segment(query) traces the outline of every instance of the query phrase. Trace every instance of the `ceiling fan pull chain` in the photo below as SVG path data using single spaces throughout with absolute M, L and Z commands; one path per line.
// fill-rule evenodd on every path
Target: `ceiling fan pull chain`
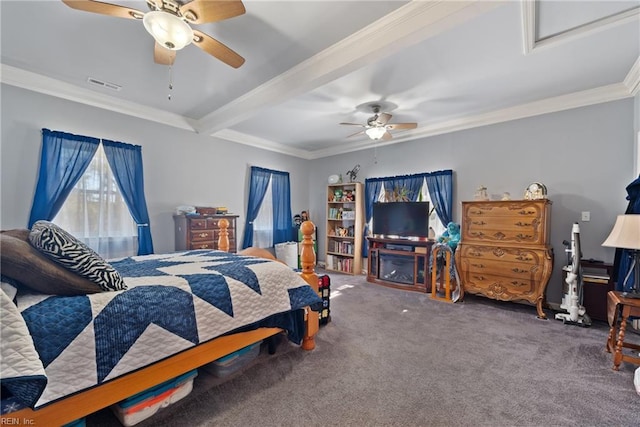
M 171 92 L 173 88 L 173 84 L 172 83 L 173 79 L 172 64 L 170 64 L 169 67 L 169 90 L 168 99 L 170 102 L 171 98 Z

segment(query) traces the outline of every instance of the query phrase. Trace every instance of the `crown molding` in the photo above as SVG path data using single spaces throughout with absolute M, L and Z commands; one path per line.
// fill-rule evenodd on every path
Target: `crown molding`
M 310 159 L 308 151 L 292 148 L 282 144 L 277 143 L 273 141 L 257 137 L 230 129 L 222 129 L 211 136 L 221 139 L 261 149 L 305 159 Z
M 489 2 L 480 0 L 460 1 L 440 0 L 436 1 L 412 1 L 303 62 L 202 118 L 196 124 L 198 133 L 211 134 L 244 120 L 267 106 L 279 103 L 316 88 L 350 72 L 399 51 L 408 46 L 431 37 L 500 5 L 503 2 Z
M 625 78 L 623 82 L 628 89 L 631 96 L 636 96 L 640 91 L 640 57 L 638 57 L 631 69 Z
M 522 0 L 522 24 L 524 48 L 524 54 L 529 54 L 538 49 L 547 48 L 597 32 L 606 30 L 618 25 L 626 24 L 635 20 L 640 20 L 640 6 L 605 17 L 574 27 L 553 35 L 541 38 L 537 38 L 537 22 L 538 18 L 537 13 L 536 4 L 538 0 Z
M 187 118 L 173 113 L 148 107 L 135 103 L 123 100 L 45 76 L 4 64 L 0 64 L 0 82 L 9 85 L 84 104 L 142 119 L 164 124 L 185 130 L 194 131 L 194 127 Z

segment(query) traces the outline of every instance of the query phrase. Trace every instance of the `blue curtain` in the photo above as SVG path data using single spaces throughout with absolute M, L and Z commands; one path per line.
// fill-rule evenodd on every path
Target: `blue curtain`
M 629 291 L 633 290 L 635 279 L 632 273 L 627 281 L 624 285 L 623 282 L 628 273 L 632 263 L 633 250 L 617 248 L 615 253 L 613 273 L 613 279 L 616 284 L 616 291 Z M 629 201 L 625 214 L 640 214 L 640 176 L 632 182 L 626 187 L 627 195 L 626 199 Z M 640 268 L 639 266 L 635 268 Z
M 29 229 L 37 220 L 52 220 L 61 208 L 64 202 L 89 165 L 98 147 L 100 139 L 75 135 L 67 133 L 42 129 L 42 144 L 39 174 L 28 225 Z
M 258 214 L 267 190 L 269 183 L 273 176 L 272 191 L 274 214 L 274 231 L 273 236 L 274 240 L 274 244 L 290 240 L 291 228 L 292 224 L 290 202 L 289 174 L 285 172 L 281 172 L 258 167 L 252 165 L 250 180 L 249 196 L 243 242 L 243 248 L 251 247 L 253 244 L 253 232 L 254 234 L 253 222 Z M 275 241 L 281 238 L 281 230 L 287 220 L 289 225 L 286 231 L 286 240 Z M 286 212 L 287 219 L 280 217 Z M 285 180 L 283 174 L 287 174 Z
M 288 172 L 284 172 L 272 171 L 271 177 L 272 181 L 273 213 L 273 244 L 290 241 L 293 225 L 290 198 L 290 180 Z
M 426 174 L 426 181 L 430 196 L 437 214 L 443 225 L 446 225 L 453 220 L 452 213 L 453 204 L 452 181 L 452 170 L 444 170 Z
M 119 188 L 133 218 L 137 222 L 138 240 L 138 255 L 145 255 L 153 253 L 153 246 L 148 213 L 144 190 L 143 167 L 141 151 L 141 147 L 139 146 L 106 140 L 102 140 L 104 151 Z
M 369 224 L 373 216 L 373 205 L 377 200 L 384 183 L 384 178 L 370 178 L 365 180 L 365 225 L 363 235 L 362 253 L 363 257 L 368 257 L 368 243 L 366 238 L 369 234 Z

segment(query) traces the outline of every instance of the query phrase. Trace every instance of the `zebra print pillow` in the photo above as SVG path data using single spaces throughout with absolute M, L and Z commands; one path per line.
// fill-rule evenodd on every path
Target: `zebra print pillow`
M 48 221 L 41 220 L 34 224 L 29 234 L 29 242 L 37 249 L 47 257 L 66 268 L 96 284 L 104 291 L 114 291 L 127 289 L 122 277 L 113 267 L 89 247 L 58 226 Z

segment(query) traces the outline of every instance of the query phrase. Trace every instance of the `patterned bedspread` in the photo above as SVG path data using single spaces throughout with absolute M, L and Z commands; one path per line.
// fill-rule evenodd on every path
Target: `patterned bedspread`
M 276 315 L 309 306 L 318 310 L 322 301 L 298 274 L 282 263 L 217 251 L 200 250 L 168 254 L 131 257 L 111 263 L 124 278 L 129 290 L 68 297 L 37 294 L 22 294 L 17 297 L 17 306 L 24 319 L 46 374 L 47 385 L 34 407 L 38 407 L 84 389 L 92 387 L 247 325 L 251 325 Z

